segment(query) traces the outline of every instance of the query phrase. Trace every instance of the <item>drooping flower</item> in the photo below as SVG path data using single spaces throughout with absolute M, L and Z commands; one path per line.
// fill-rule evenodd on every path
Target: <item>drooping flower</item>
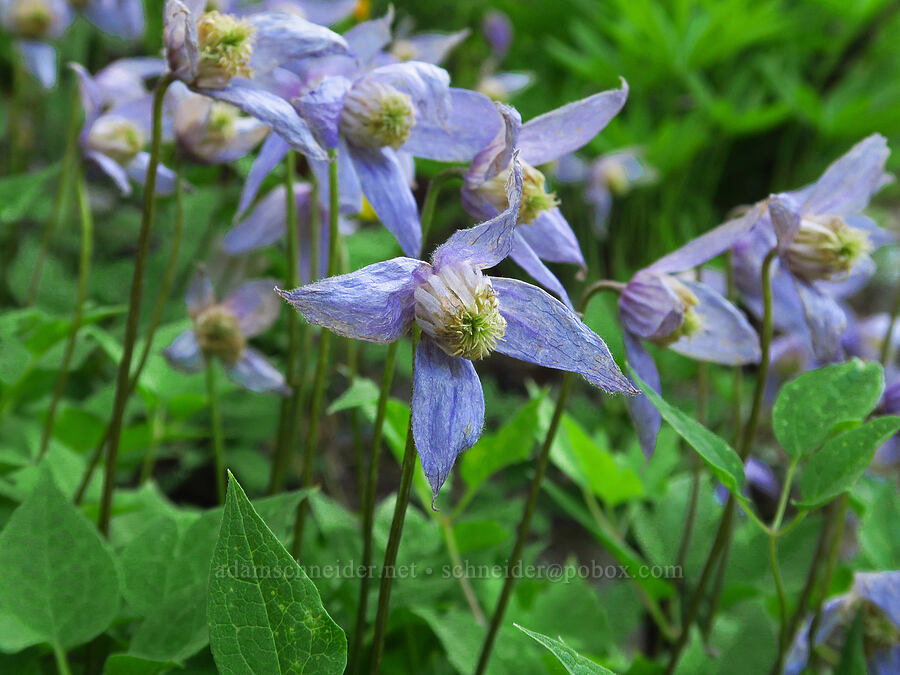
M 352 273 L 330 278 L 290 291 L 278 292 L 312 323 L 326 327 L 339 335 L 382 344 L 396 341 L 417 324 L 422 333 L 416 354 L 412 402 L 412 430 L 419 456 L 435 498 L 459 454 L 478 441 L 484 421 L 484 396 L 473 362 L 495 351 L 538 365 L 575 372 L 608 392 L 635 393 L 634 388 L 620 372 L 604 342 L 585 325 L 573 311 L 541 289 L 521 281 L 486 276 L 482 271 L 499 263 L 512 249 L 523 180 L 519 164 L 515 162 L 507 192 L 510 206 L 493 219 L 469 229 L 458 231 L 434 252 L 431 263 L 403 257 L 368 266 Z
M 66 0 L 0 0 L 0 25 L 15 38 L 15 47 L 20 53 L 29 72 L 36 77 L 43 87 L 50 88 L 55 85 L 57 74 L 57 65 L 56 50 L 50 43 L 62 36 L 72 21 L 73 15 L 70 5 Z
M 302 117 L 306 119 L 324 147 L 337 148 L 341 209 L 348 213 L 359 213 L 364 196 L 407 255 L 419 255 L 422 237 L 417 205 L 411 190 L 408 171 L 411 156 L 451 162 L 469 161 L 493 136 L 500 121 L 490 100 L 478 93 L 449 87 L 449 74 L 433 64 L 411 61 L 370 68 L 373 59 L 389 41 L 392 14 L 355 26 L 345 36 L 355 58 L 330 59 L 320 70 L 310 69 L 303 73 L 307 88 L 292 101 Z M 281 160 L 287 149 L 283 141 L 273 135 L 263 147 L 244 188 L 239 213 L 250 205 L 264 176 Z M 312 160 L 309 165 L 317 177 L 323 199 L 327 199 L 328 163 Z
M 862 612 L 863 630 L 863 644 L 869 673 L 873 675 L 894 675 L 900 668 L 900 571 L 856 572 L 851 590 L 827 601 L 823 608 L 821 621 L 814 636 L 814 644 L 817 646 L 839 638 L 842 628 L 846 628 L 852 623 L 858 612 Z M 812 619 L 807 619 L 795 639 L 787 658 L 784 675 L 798 675 L 804 669 L 809 658 L 809 634 Z
M 232 381 L 254 392 L 274 392 L 287 395 L 291 391 L 286 387 L 284 377 L 258 352 L 247 345 L 247 339 L 265 331 L 276 320 L 280 307 L 278 300 L 271 292 L 272 284 L 270 280 L 247 281 L 217 304 L 211 281 L 203 271 L 196 273 L 186 295 L 187 310 L 194 324 L 193 329 L 181 333 L 163 353 L 172 367 L 186 373 L 196 373 L 206 368 L 206 359 L 215 358 L 220 360 Z
M 801 318 L 807 327 L 816 357 L 825 362 L 835 360 L 840 356 L 840 338 L 846 327 L 846 315 L 834 295 L 835 283 L 850 279 L 856 283 L 869 277 L 875 268 L 868 253 L 893 238 L 862 213 L 873 194 L 890 179 L 883 170 L 889 151 L 883 136 L 875 134 L 860 142 L 830 166 L 816 182 L 799 190 L 773 195 L 762 203 L 766 209 L 755 208 L 760 224 L 735 246 L 734 253 L 737 286 L 751 303 L 761 297 L 760 280 L 762 260 L 769 251 L 777 247 L 779 258 L 771 275 L 777 315 L 796 326 Z
M 492 57 L 497 61 L 501 61 L 508 51 L 512 43 L 514 36 L 514 29 L 512 23 L 507 15 L 501 11 L 497 10 L 491 10 L 486 13 L 482 23 L 482 31 L 487 42 L 491 50 Z
M 131 180 L 144 185 L 150 157 L 144 149 L 150 138 L 151 126 L 151 96 L 145 92 L 141 94 L 140 76 L 127 65 L 109 66 L 94 79 L 80 64 L 71 64 L 78 78 L 80 96 L 85 113 L 85 121 L 78 139 L 84 158 L 94 162 L 114 181 L 124 196 L 131 193 Z M 175 173 L 161 164 L 157 167 L 156 194 L 169 194 L 174 191 L 176 178 Z M 137 73 L 149 69 L 152 63 L 133 63 Z
M 525 178 L 525 184 L 511 258 L 538 282 L 568 302 L 564 287 L 542 261 L 576 264 L 583 267 L 585 263 L 577 238 L 559 209 L 555 194 L 547 190 L 545 176 L 535 167 L 555 160 L 583 146 L 599 133 L 622 108 L 627 98 L 628 88 L 623 79 L 621 89 L 606 91 L 566 105 L 536 118 L 523 125 L 517 112 L 506 106 L 499 106 L 506 124 L 474 159 L 465 176 L 462 192 L 463 203 L 470 215 L 477 218 L 489 218 L 506 208 L 506 197 L 503 187 L 510 170 L 510 159 L 515 148 L 519 150 Z
M 514 35 L 513 26 L 507 15 L 497 10 L 487 12 L 482 24 L 482 31 L 491 51 L 490 55 L 482 65 L 479 81 L 475 89 L 495 101 L 506 102 L 515 94 L 520 92 L 529 86 L 533 80 L 532 74 L 525 72 L 499 72 L 499 65 L 512 43 Z
M 269 74 L 285 62 L 329 54 L 346 53 L 347 45 L 342 37 L 325 28 L 294 15 L 281 12 L 263 12 L 243 18 L 213 10 L 203 12 L 204 4 L 198 0 L 183 3 L 178 0 L 167 0 L 164 17 L 164 41 L 170 73 L 199 93 L 235 106 L 271 127 L 292 147 L 312 158 L 323 159 L 327 156 L 305 123 L 286 100 L 261 85 Z

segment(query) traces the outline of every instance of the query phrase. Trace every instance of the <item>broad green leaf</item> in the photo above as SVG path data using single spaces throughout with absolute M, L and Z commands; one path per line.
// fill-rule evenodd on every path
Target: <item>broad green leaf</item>
M 900 417 L 892 416 L 878 418 L 829 440 L 822 449 L 811 458 L 804 468 L 801 480 L 802 505 L 811 508 L 824 504 L 851 488 L 870 465 L 878 448 L 900 429 Z
M 864 616 L 865 610 L 861 609 L 857 611 L 849 630 L 846 635 L 840 656 L 840 660 L 835 671 L 835 675 L 867 675 L 868 671 L 866 651 L 864 643 Z
M 32 646 L 43 642 L 41 635 L 23 625 L 13 614 L 0 607 L 0 652 L 15 653 Z
M 343 410 L 355 408 L 365 405 L 377 403 L 379 396 L 379 388 L 373 381 L 366 378 L 356 377 L 353 381 L 348 389 L 328 407 L 326 414 L 330 415 Z
M 52 645 L 65 649 L 84 644 L 105 630 L 116 615 L 119 604 L 119 585 L 114 562 L 108 547 L 90 521 L 69 502 L 55 485 L 49 469 L 44 467 L 33 492 L 13 514 L 0 536 L 0 604 L 26 627 Z
M 732 492 L 737 494 L 744 482 L 743 464 L 737 454 L 728 443 L 698 422 L 665 401 L 630 368 L 630 375 L 650 401 L 659 411 L 662 416 L 689 445 L 693 447 L 723 485 Z
M 463 554 L 473 551 L 487 549 L 495 549 L 503 545 L 509 538 L 512 532 L 494 520 L 464 520 L 454 524 L 453 529 L 459 553 Z
M 234 477 L 230 475 L 224 515 L 210 570 L 208 612 L 211 648 L 219 670 L 224 673 L 342 673 L 346 664 L 347 648 L 345 634 L 324 609 L 317 589 L 290 554 L 256 512 Z
M 39 171 L 17 174 L 5 177 L 0 182 L 0 222 L 8 223 L 20 220 L 28 211 L 33 203 L 38 199 L 44 197 L 48 194 L 48 190 L 44 185 L 60 171 L 60 163 L 55 163 Z
M 598 664 L 579 654 L 560 640 L 554 639 L 542 634 L 531 631 L 518 624 L 514 624 L 517 628 L 552 652 L 570 675 L 615 675 L 612 671 Z
M 103 675 L 161 675 L 176 669 L 180 669 L 176 663 L 151 660 L 129 654 L 112 654 L 105 661 Z
M 879 364 L 855 359 L 845 363 L 829 366 L 802 374 L 782 387 L 774 404 L 772 424 L 777 439 L 790 457 L 799 458 L 814 452 L 825 442 L 836 425 L 848 422 L 863 420 L 876 406 L 884 388 L 883 370 Z
M 606 448 L 595 442 L 575 420 L 569 416 L 565 416 L 562 421 L 564 435 L 569 447 L 575 456 L 579 468 L 589 489 L 610 506 L 614 506 L 642 495 L 644 491 L 641 479 L 635 471 L 628 467 L 620 468 L 614 457 Z

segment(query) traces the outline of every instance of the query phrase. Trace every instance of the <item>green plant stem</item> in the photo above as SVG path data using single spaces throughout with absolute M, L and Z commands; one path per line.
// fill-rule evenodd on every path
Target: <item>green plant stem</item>
M 780 618 L 779 629 L 779 650 L 784 648 L 785 635 L 787 627 L 788 613 L 787 599 L 781 573 L 778 559 L 777 540 L 777 535 L 771 532 L 768 536 L 768 549 L 770 565 L 779 603 L 779 614 Z
M 9 140 L 9 153 L 8 174 L 12 175 L 21 171 L 23 167 L 23 133 L 22 124 L 24 101 L 24 90 L 26 78 L 23 62 L 24 56 L 14 47 L 12 57 L 12 96 L 7 123 L 7 129 Z
M 54 235 L 67 209 L 73 176 L 78 168 L 77 149 L 77 141 L 81 117 L 80 112 L 81 108 L 77 86 L 73 86 L 73 95 L 68 115 L 64 153 L 61 163 L 61 172 L 50 215 L 45 223 L 39 248 L 30 280 L 25 302 L 25 306 L 31 306 L 35 301 L 40 285 L 44 263 Z
M 218 504 L 224 504 L 226 491 L 224 450 L 224 443 L 221 412 L 216 381 L 216 364 L 214 359 L 207 358 L 206 375 L 207 394 L 210 413 L 211 437 L 212 437 L 215 469 L 215 479 Z
M 846 493 L 838 498 L 833 505 L 833 532 L 830 543 L 820 592 L 816 600 L 813 610 L 813 614 L 808 635 L 808 648 L 810 656 L 810 667 L 815 670 L 815 637 L 821 623 L 823 605 L 829 590 L 840 552 L 846 520 L 846 514 L 849 500 Z
M 666 671 L 667 675 L 674 672 L 690 634 L 690 629 L 698 613 L 706 586 L 720 556 L 727 556 L 731 541 L 733 520 L 736 509 L 736 498 L 730 493 L 712 546 L 701 573 L 700 579 L 690 598 L 687 606 L 678 640 L 674 646 Z M 772 249 L 764 259 L 761 271 L 761 277 L 764 311 L 761 341 L 761 361 L 757 373 L 753 404 L 738 452 L 742 462 L 746 459 L 755 438 L 770 361 L 769 354 L 773 331 L 772 308 L 771 267 L 777 253 L 777 249 Z M 710 602 L 710 607 L 717 607 L 718 597 L 713 597 Z M 709 620 L 711 627 L 714 616 L 710 616 Z
M 83 170 L 79 167 L 76 189 L 81 225 L 81 240 L 78 278 L 74 312 L 70 329 L 43 428 L 38 455 L 38 460 L 44 456 L 48 447 L 56 416 L 56 412 L 67 382 L 72 358 L 77 341 L 78 333 L 82 325 L 84 303 L 87 295 L 93 245 L 93 221 L 84 178 Z
M 108 535 L 113 501 L 119 448 L 126 404 L 129 396 L 131 364 L 138 328 L 142 291 L 151 230 L 154 216 L 156 175 L 159 163 L 162 131 L 162 111 L 165 92 L 173 79 L 167 74 L 160 79 L 154 90 L 153 105 L 151 149 L 145 184 L 143 210 L 128 309 L 122 356 L 119 367 L 107 448 L 106 463 L 98 524 L 101 534 Z
M 143 486 L 149 480 L 153 473 L 157 454 L 157 449 L 164 432 L 165 414 L 165 405 L 159 405 L 154 412 L 151 421 L 151 436 L 141 469 L 139 477 L 138 485 Z
M 302 479 L 303 487 L 311 487 L 313 482 L 313 471 L 315 455 L 319 440 L 319 423 L 324 397 L 332 334 L 325 329 L 320 336 L 319 349 L 309 412 L 306 443 L 304 449 Z M 338 167 L 336 150 L 329 150 L 329 254 L 327 270 L 327 276 L 335 275 L 339 262 L 339 192 Z M 298 504 L 296 515 L 292 553 L 295 559 L 299 559 L 302 549 L 303 534 L 308 506 L 305 499 Z M 310 258 L 317 259 L 317 255 Z
M 58 645 L 54 645 L 53 650 L 59 675 L 72 675 L 71 667 L 70 667 L 65 649 Z
M 401 465 L 401 476 L 383 564 L 381 570 L 380 588 L 375 620 L 373 642 L 369 672 L 373 675 L 377 675 L 380 671 L 386 634 L 391 592 L 395 569 L 416 463 L 416 449 L 412 429 L 412 415 L 411 413 L 407 429 L 405 449 Z M 415 356 L 419 335 L 418 327 L 414 327 L 412 341 L 413 382 L 415 379 Z
M 740 439 L 742 414 L 743 374 L 743 370 L 741 366 L 734 366 L 733 371 L 732 394 L 732 425 L 734 430 L 733 445 L 737 445 Z M 726 270 L 726 292 L 727 298 L 730 302 L 735 303 L 737 298 L 737 294 L 734 270 L 733 252 L 729 252 Z
M 133 393 L 152 350 L 154 336 L 159 325 L 176 276 L 183 233 L 184 216 L 182 166 L 180 159 L 176 157 L 174 167 L 176 175 L 175 204 L 175 215 L 169 256 L 152 312 L 145 337 L 142 352 L 132 373 L 128 388 L 128 397 Z M 80 504 L 98 466 L 105 446 L 109 438 L 110 425 L 107 425 L 103 435 L 94 450 L 86 466 L 74 497 L 74 504 Z
M 880 354 L 880 362 L 882 366 L 886 368 L 891 357 L 892 347 L 892 340 L 895 326 L 900 315 L 900 281 L 897 287 L 892 307 L 889 316 L 888 324 L 884 338 L 881 345 Z
M 424 200 L 420 219 L 422 230 L 422 241 L 424 247 L 432 225 L 438 196 L 444 184 L 456 178 L 461 178 L 465 170 L 459 167 L 451 167 L 438 172 L 430 182 Z

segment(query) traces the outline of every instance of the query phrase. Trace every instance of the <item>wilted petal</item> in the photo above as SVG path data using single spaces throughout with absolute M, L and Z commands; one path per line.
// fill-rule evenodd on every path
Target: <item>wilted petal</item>
M 215 293 L 210 279 L 207 273 L 202 269 L 198 269 L 193 276 L 185 296 L 185 300 L 189 316 L 193 318 L 197 316 L 215 303 Z
M 658 410 L 643 393 L 626 399 L 626 405 L 637 433 L 640 444 L 645 456 L 650 457 L 654 452 L 659 431 L 661 427 L 661 416 Z M 623 333 L 626 358 L 629 367 L 646 383 L 657 393 L 661 395 L 661 384 L 659 374 L 654 361 L 643 345 L 641 339 L 626 329 Z
M 276 133 L 270 133 L 263 144 L 257 157 L 245 182 L 235 218 L 240 218 L 256 197 L 260 186 L 265 178 L 282 160 L 290 149 L 290 145 L 280 136 Z
M 323 26 L 311 22 L 295 14 L 277 11 L 254 14 L 246 18 L 256 29 L 250 65 L 253 69 L 255 75 L 269 72 L 287 61 L 339 54 L 347 54 L 351 51 L 344 38 Z
M 386 147 L 376 149 L 347 146 L 363 192 L 380 220 L 395 237 L 406 255 L 413 256 L 419 255 L 422 243 L 422 234 L 417 205 L 407 181 L 404 171 L 393 149 Z
M 391 40 L 391 25 L 393 21 L 393 8 L 389 7 L 387 14 L 380 18 L 360 23 L 348 30 L 344 35 L 346 41 L 351 51 L 361 66 L 367 65 L 377 53 L 383 50 Z
M 628 95 L 628 84 L 622 79 L 622 88 L 599 93 L 590 97 L 566 105 L 531 120 L 523 126 L 519 141 L 522 160 L 534 166 L 546 163 L 579 149 L 595 137 L 623 107 Z
M 193 331 L 189 330 L 180 334 L 164 351 L 164 355 L 168 363 L 174 368 L 182 372 L 189 373 L 200 372 L 205 366 L 205 360 L 200 350 Z
M 430 266 L 422 261 L 401 257 L 367 266 L 352 273 L 327 278 L 291 291 L 276 291 L 286 300 L 302 313 L 309 323 L 322 326 L 342 336 L 383 344 L 391 342 L 405 334 L 414 318 L 414 291 L 419 282 L 416 278 Z
M 445 124 L 437 124 L 427 119 L 417 119 L 402 150 L 414 156 L 446 162 L 469 162 L 487 145 L 494 139 L 501 127 L 503 121 L 493 102 L 485 96 L 473 91 L 450 88 L 450 115 Z
M 522 237 L 520 227 L 514 233 L 514 243 L 509 257 L 527 273 L 533 280 L 559 297 L 569 308 L 573 308 L 572 304 L 564 287 L 560 281 L 543 262 Z
M 568 263 L 574 264 L 584 267 L 585 263 L 577 238 L 566 220 L 558 208 L 554 208 L 542 212 L 531 224 L 521 226 L 516 229 L 541 259 L 549 262 Z
M 700 322 L 699 330 L 688 336 L 684 336 L 669 346 L 673 351 L 697 360 L 706 361 L 728 365 L 740 365 L 759 362 L 761 354 L 758 336 L 745 317 L 732 303 L 702 283 L 681 279 L 680 281 L 692 291 L 699 302 L 693 309 Z
M 458 230 L 443 244 L 436 249 L 433 255 L 433 265 L 437 271 L 446 263 L 466 262 L 480 268 L 492 267 L 508 256 L 515 242 L 516 226 L 523 185 L 523 176 L 521 166 L 514 158 L 513 168 L 506 186 L 509 205 L 507 209 L 492 219 L 468 229 Z
M 175 191 L 177 176 L 172 170 L 158 163 L 156 175 L 155 193 L 159 195 L 167 195 L 171 194 Z M 140 152 L 132 161 L 126 169 L 128 176 L 137 183 L 141 185 L 145 184 L 150 161 L 150 155 L 146 152 Z
M 434 500 L 450 472 L 459 454 L 473 446 L 480 437 L 484 421 L 484 399 L 481 384 L 471 361 L 460 357 L 450 357 L 428 337 L 424 335 L 416 349 L 414 381 L 411 407 L 413 436 L 422 467 L 432 489 Z
M 19 44 L 27 69 L 37 78 L 44 88 L 51 88 L 55 85 L 57 75 L 56 52 L 54 47 L 46 43 L 34 41 L 20 41 Z
M 587 327 L 573 311 L 541 289 L 521 281 L 511 279 L 491 277 L 492 286 L 498 295 L 501 314 L 507 322 L 506 334 L 497 345 L 496 351 L 527 362 L 580 374 L 592 384 L 610 392 L 634 394 L 638 392 L 622 374 L 603 340 Z
M 306 122 L 287 101 L 268 91 L 241 84 L 234 81 L 226 88 L 197 91 L 213 98 L 231 104 L 268 125 L 292 147 L 303 154 L 314 159 L 325 159 L 328 155 L 316 140 Z
M 344 98 L 352 83 L 346 78 L 338 76 L 326 78 L 314 89 L 293 100 L 294 105 L 300 114 L 307 122 L 319 141 L 326 147 L 331 148 L 337 147 L 339 140 L 339 123 L 343 107 Z
M 507 169 L 517 146 L 518 138 L 522 128 L 520 114 L 513 108 L 501 103 L 494 103 L 495 107 L 503 122 L 502 126 L 496 130 L 493 140 L 477 154 L 466 173 L 462 194 L 464 206 L 469 213 L 477 217 L 489 217 L 495 214 L 494 207 L 488 204 L 482 195 L 478 192 L 478 188 L 486 181 Z
M 277 370 L 258 352 L 251 348 L 245 348 L 240 359 L 234 363 L 226 365 L 226 371 L 230 379 L 237 384 L 257 393 L 274 392 L 284 395 L 290 394 L 290 389 L 286 386 L 284 376 Z
M 275 281 L 266 279 L 245 282 L 226 297 L 221 304 L 234 314 L 237 319 L 241 333 L 247 338 L 262 333 L 272 325 L 276 320 L 281 307 L 281 302 L 279 298 L 273 291 Z
M 840 358 L 842 349 L 841 344 L 841 337 L 846 327 L 846 317 L 843 310 L 834 298 L 829 296 L 799 280 L 795 280 L 795 287 L 803 305 L 806 322 L 811 336 L 813 348 L 816 358 L 825 363 L 836 361 Z
M 97 164 L 101 169 L 105 173 L 114 181 L 124 197 L 131 194 L 131 186 L 128 174 L 125 169 L 111 158 L 98 152 L 87 152 L 85 156 Z

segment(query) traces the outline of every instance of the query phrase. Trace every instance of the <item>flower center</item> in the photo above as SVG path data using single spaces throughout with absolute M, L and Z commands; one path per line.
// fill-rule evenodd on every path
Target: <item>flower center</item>
M 397 39 L 392 45 L 390 51 L 394 57 L 401 61 L 408 61 L 416 59 L 418 52 L 414 43 L 409 40 L 403 39 Z
M 611 192 L 618 196 L 623 196 L 628 193 L 630 186 L 630 180 L 625 166 L 620 162 L 609 162 L 602 168 L 602 176 L 603 180 Z
M 52 21 L 52 12 L 45 0 L 18 0 L 12 10 L 13 25 L 16 32 L 23 37 L 33 39 L 44 37 L 50 29 Z
M 422 331 L 434 339 L 444 352 L 451 356 L 461 357 L 471 360 L 481 359 L 492 352 L 505 333 L 507 322 L 500 313 L 498 298 L 488 278 L 479 270 L 469 265 L 461 264 L 444 266 L 439 273 L 431 275 L 415 292 L 416 308 L 416 320 Z
M 406 142 L 415 123 L 415 111 L 410 96 L 388 85 L 364 79 L 353 87 L 346 95 L 341 118 L 341 128 L 351 140 L 359 145 L 375 148 L 389 146 L 397 150 Z
M 220 102 L 215 102 L 211 105 L 208 120 L 208 132 L 211 141 L 218 144 L 225 144 L 231 141 L 235 135 L 235 122 L 238 116 L 238 109 L 229 104 Z
M 825 215 L 802 219 L 799 230 L 788 248 L 787 257 L 792 273 L 808 281 L 827 280 L 847 275 L 858 261 L 866 257 L 872 250 L 872 245 L 866 232 L 848 225 L 841 216 Z
M 662 279 L 674 293 L 681 304 L 683 316 L 681 325 L 667 336 L 655 341 L 662 346 L 670 345 L 683 337 L 689 337 L 701 330 L 704 324 L 702 316 L 696 312 L 696 308 L 699 303 L 697 296 L 692 292 L 688 286 L 675 277 L 666 274 Z
M 194 321 L 196 339 L 201 350 L 207 357 L 218 357 L 227 363 L 232 363 L 238 360 L 242 354 L 245 346 L 245 339 L 240 329 L 237 317 L 232 313 L 220 305 L 213 305 L 199 314 Z
M 524 225 L 532 224 L 537 217 L 543 212 L 556 207 L 559 203 L 554 192 L 547 192 L 545 176 L 541 172 L 525 162 L 520 160 L 523 171 L 524 184 L 518 216 L 518 224 Z M 477 188 L 490 204 L 495 207 L 498 211 L 502 211 L 508 207 L 506 187 L 510 171 L 509 166 Z
M 198 39 L 200 54 L 195 84 L 200 87 L 211 88 L 224 88 L 234 76 L 252 77 L 253 70 L 248 66 L 253 50 L 253 37 L 256 29 L 248 22 L 216 10 L 202 14 L 197 23 Z
M 111 158 L 123 166 L 129 165 L 145 145 L 144 133 L 133 121 L 113 115 L 107 115 L 99 118 L 94 124 L 89 132 L 87 144 L 92 149 Z

